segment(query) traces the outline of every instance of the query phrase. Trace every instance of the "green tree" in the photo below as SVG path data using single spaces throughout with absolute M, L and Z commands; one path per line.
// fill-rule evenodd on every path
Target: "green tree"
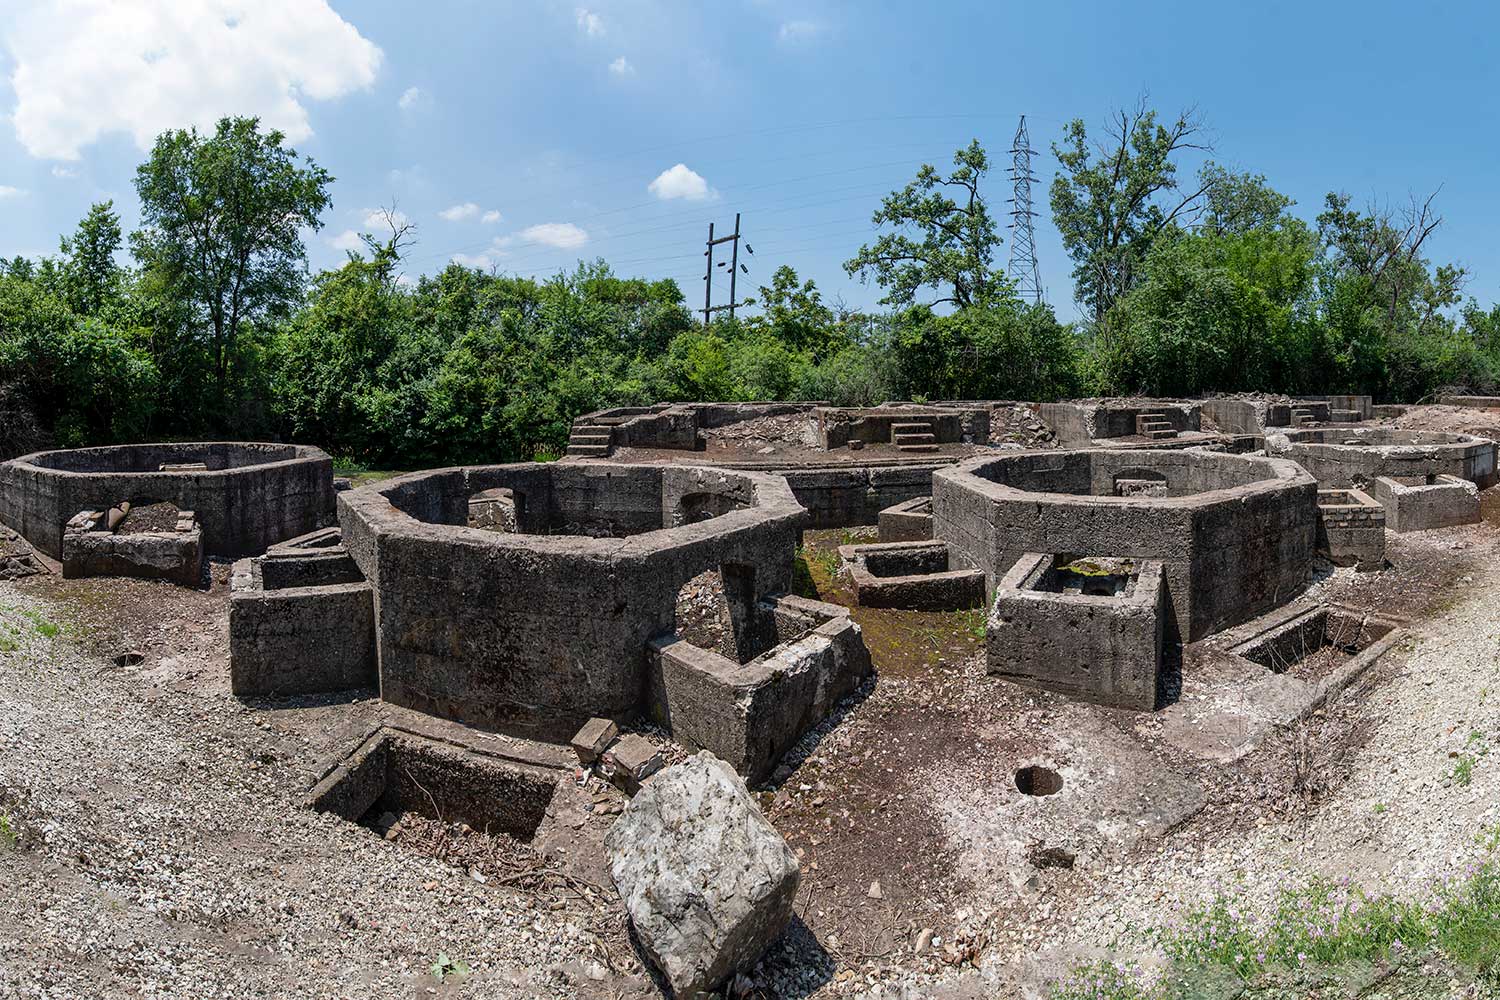
M 75 311 L 88 317 L 98 313 L 119 295 L 122 273 L 114 257 L 122 243 L 122 233 L 118 216 L 113 210 L 113 201 L 94 204 L 71 238 L 61 239 L 62 279 L 66 299 Z
M 1090 310 L 1095 327 L 1101 327 L 1112 305 L 1134 286 L 1142 264 L 1155 241 L 1200 207 L 1212 180 L 1204 177 L 1185 194 L 1178 185 L 1175 158 L 1185 151 L 1209 149 L 1201 139 L 1203 126 L 1192 112 L 1181 113 L 1169 127 L 1158 124 L 1156 112 L 1141 102 L 1132 110 L 1115 112 L 1103 130 L 1104 141 L 1091 144 L 1084 121 L 1076 119 L 1065 128 L 1063 143 L 1051 146 L 1062 168 L 1055 176 L 1049 193 L 1053 220 L 1061 234 L 1064 248 L 1074 265 L 1075 297 Z
M 764 330 L 792 350 L 810 352 L 816 360 L 829 357 L 848 345 L 848 336 L 832 310 L 822 300 L 821 294 L 812 280 L 801 281 L 795 269 L 788 265 L 782 265 L 773 273 L 771 286 L 760 286 L 760 305 L 763 312 L 746 323 L 753 329 Z
M 248 324 L 281 319 L 298 299 L 307 267 L 302 230 L 321 228 L 320 216 L 329 204 L 330 175 L 310 160 L 302 161 L 277 130 L 262 132 L 256 118 L 221 119 L 212 136 L 201 136 L 195 129 L 167 131 L 158 138 L 148 160 L 138 168 L 135 184 L 141 203 L 142 228 L 131 235 L 132 253 L 163 293 L 183 306 L 189 326 L 185 334 L 197 340 L 207 352 L 217 395 L 224 400 L 241 333 Z
M 888 225 L 897 230 L 880 236 L 873 245 L 864 245 L 843 267 L 863 282 L 872 277 L 886 292 L 880 303 L 904 308 L 915 303 L 920 289 L 933 287 L 939 295 L 927 305 L 949 304 L 962 308 L 1008 291 L 1004 272 L 993 264 L 1001 240 L 979 187 L 990 165 L 985 151 L 976 139 L 953 155 L 954 171 L 942 177 L 932 165 L 923 164 L 913 182 L 885 197 L 871 219 L 876 227 Z

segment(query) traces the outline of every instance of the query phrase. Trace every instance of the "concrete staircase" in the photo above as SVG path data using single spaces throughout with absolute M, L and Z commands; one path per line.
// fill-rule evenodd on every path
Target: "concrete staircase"
M 1303 407 L 1293 406 L 1290 412 L 1290 425 L 1294 428 L 1300 427 L 1306 424 L 1315 423 L 1315 416 L 1312 410 Z
M 939 448 L 933 424 L 930 418 L 914 418 L 898 423 L 892 423 L 892 440 L 899 450 L 906 452 L 919 453 L 937 452 Z
M 576 423 L 571 430 L 566 455 L 578 457 L 607 457 L 611 450 L 612 428 L 597 424 L 581 425 Z
M 1154 413 L 1139 413 L 1136 417 L 1136 431 L 1138 436 L 1145 437 L 1153 440 L 1176 437 L 1178 433 L 1174 428 L 1164 413 L 1152 412 Z

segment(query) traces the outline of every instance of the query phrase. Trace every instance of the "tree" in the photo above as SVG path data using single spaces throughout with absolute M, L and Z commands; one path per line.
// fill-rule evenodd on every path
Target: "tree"
M 913 305 L 921 288 L 930 287 L 943 293 L 927 305 L 948 304 L 961 308 L 1010 290 L 1002 270 L 992 266 L 1001 239 L 978 187 L 989 166 L 986 152 L 976 139 L 953 155 L 955 169 L 945 177 L 924 163 L 913 182 L 885 197 L 871 219 L 876 227 L 889 225 L 898 230 L 881 236 L 873 245 L 865 245 L 844 266 L 847 273 L 866 281 L 872 276 L 887 293 L 880 303 L 900 307 Z M 957 191 L 956 201 L 945 189 Z
M 1199 178 L 1206 197 L 1201 229 L 1215 235 L 1239 235 L 1253 230 L 1274 228 L 1282 224 L 1284 212 L 1296 202 L 1268 186 L 1265 176 L 1233 172 L 1213 162 L 1207 162 L 1200 171 Z
M 1066 127 L 1064 142 L 1051 147 L 1062 168 L 1055 176 L 1050 191 L 1052 214 L 1067 253 L 1074 263 L 1075 296 L 1092 311 L 1095 327 L 1100 327 L 1113 304 L 1135 284 L 1140 268 L 1156 238 L 1195 215 L 1201 208 L 1212 179 L 1204 178 L 1185 195 L 1179 188 L 1174 158 L 1184 151 L 1211 149 L 1201 138 L 1204 127 L 1192 111 L 1183 111 L 1169 127 L 1159 125 L 1155 111 L 1147 108 L 1143 99 L 1133 110 L 1115 112 L 1104 129 L 1105 142 L 1090 144 L 1084 122 L 1077 118 Z
M 131 235 L 132 253 L 160 289 L 185 307 L 190 329 L 186 332 L 207 350 L 219 398 L 226 399 L 229 375 L 244 325 L 283 317 L 300 294 L 307 261 L 301 231 L 321 228 L 320 216 L 329 204 L 330 175 L 310 160 L 302 161 L 277 130 L 261 132 L 257 118 L 227 118 L 219 121 L 213 136 L 201 136 L 196 129 L 167 131 L 158 138 L 148 160 L 138 168 L 135 184 L 141 201 L 142 228 Z
M 63 238 L 60 242 L 60 250 L 63 257 L 62 277 L 66 300 L 75 311 L 85 316 L 94 316 L 119 293 L 121 270 L 114 257 L 122 242 L 122 234 L 118 215 L 113 210 L 113 201 L 94 204 L 71 238 Z
M 807 351 L 820 360 L 833 355 L 848 344 L 847 336 L 836 319 L 833 310 L 823 303 L 819 290 L 811 279 L 801 283 L 795 269 L 788 265 L 782 265 L 773 273 L 771 286 L 760 286 L 760 304 L 763 312 L 746 324 L 756 329 L 763 328 L 778 340 L 794 350 Z

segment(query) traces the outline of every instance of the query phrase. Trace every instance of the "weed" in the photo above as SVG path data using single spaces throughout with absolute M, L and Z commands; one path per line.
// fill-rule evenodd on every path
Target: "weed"
M 471 969 L 468 963 L 462 960 L 452 961 L 446 953 L 439 953 L 435 961 L 429 968 L 431 973 L 440 983 L 450 980 L 457 982 L 461 982 L 471 974 Z
M 1166 1000 L 1167 994 L 1164 984 L 1143 974 L 1135 965 L 1105 962 L 1100 961 L 1076 968 L 1065 978 L 1052 984 L 1048 993 L 1048 1000 Z
M 1373 811 L 1378 814 L 1386 812 L 1389 806 L 1382 802 L 1376 802 L 1373 807 Z
M 987 616 L 984 608 L 972 608 L 957 612 L 957 617 L 961 630 L 977 639 L 982 639 L 986 636 L 987 622 Z
M 563 453 L 549 445 L 539 444 L 535 446 L 533 454 L 533 461 L 539 463 L 555 462 L 561 458 Z
M 7 850 L 12 850 L 17 847 L 19 840 L 19 835 L 8 814 L 0 813 L 0 849 Z
M 1482 733 L 1478 729 L 1470 732 L 1465 742 L 1463 750 L 1459 752 L 1452 776 L 1453 780 L 1461 786 L 1466 787 L 1472 784 L 1474 769 L 1479 760 L 1488 754 L 1489 748 Z

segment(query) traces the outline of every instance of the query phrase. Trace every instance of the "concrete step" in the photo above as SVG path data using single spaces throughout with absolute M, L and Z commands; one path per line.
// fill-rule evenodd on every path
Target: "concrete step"
M 911 421 L 913 422 L 892 423 L 892 435 L 907 433 L 926 433 L 934 431 L 931 421 Z
M 578 445 L 570 444 L 567 449 L 566 455 L 581 457 L 607 457 L 610 450 L 608 445 Z
M 913 432 L 909 433 L 901 433 L 893 435 L 893 440 L 897 445 L 910 444 L 936 444 L 936 437 L 934 433 L 920 433 Z
M 608 445 L 611 441 L 611 435 L 606 432 L 597 432 L 575 431 L 570 435 L 569 444 L 596 445 Z
M 1152 439 L 1163 439 L 1177 437 L 1178 431 L 1169 428 L 1162 430 L 1152 430 L 1140 435 Z
M 1173 425 L 1168 421 L 1162 420 L 1144 421 L 1138 421 L 1137 428 L 1142 431 L 1151 430 L 1173 429 Z
M 922 453 L 938 452 L 939 446 L 933 442 L 927 444 L 902 444 L 898 445 L 898 449 L 905 452 Z

